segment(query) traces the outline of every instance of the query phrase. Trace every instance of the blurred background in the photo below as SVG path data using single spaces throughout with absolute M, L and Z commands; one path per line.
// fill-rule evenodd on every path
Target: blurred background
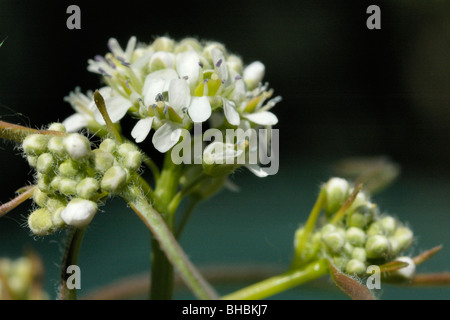
M 265 81 L 284 99 L 273 110 L 279 118 L 280 142 L 280 169 L 277 175 L 260 180 L 244 170 L 237 172 L 232 180 L 242 188 L 238 194 L 225 190 L 199 207 L 180 242 L 195 264 L 202 266 L 229 264 L 238 266 L 260 264 L 283 269 L 289 266 L 294 231 L 306 218 L 313 204 L 320 184 L 336 173 L 333 169 L 336 162 L 344 158 L 385 156 L 400 166 L 401 174 L 394 184 L 375 197 L 381 208 L 409 223 L 418 237 L 411 253 L 417 253 L 440 244 L 444 245 L 442 252 L 419 268 L 422 272 L 447 271 L 450 258 L 449 215 L 450 199 L 450 4 L 442 1 L 349 1 L 344 4 L 333 1 L 190 1 L 170 3 L 162 1 L 92 2 L 0 0 L 0 41 L 6 38 L 0 49 L 0 120 L 39 128 L 52 121 L 63 120 L 73 112 L 63 98 L 78 85 L 84 91 L 97 89 L 102 85 L 99 76 L 87 71 L 87 60 L 107 51 L 107 40 L 114 36 L 124 47 L 132 34 L 146 44 L 158 36 L 166 35 L 178 40 L 190 36 L 223 42 L 229 51 L 240 55 L 246 64 L 258 59 L 266 65 Z M 144 272 L 149 266 L 149 235 L 145 228 L 119 199 L 104 207 L 104 213 L 98 215 L 87 232 L 80 260 L 82 275 L 82 295 L 115 279 Z M 30 208 L 25 204 L 0 220 L 0 256 L 18 257 L 28 247 L 34 247 L 46 263 L 46 288 L 52 296 L 57 282 L 64 234 L 35 239 L 23 225 Z M 8 201 L 17 189 L 33 179 L 30 170 L 13 143 L 3 142 L 0 148 L 0 203 Z M 389 299 L 449 299 L 449 288 L 397 288 L 385 286 L 381 297 Z M 282 299 L 335 299 L 346 298 L 331 286 L 317 284 L 289 291 L 273 298 Z M 81 8 L 81 30 L 66 29 L 67 7 L 75 3 Z M 381 10 L 381 30 L 370 30 L 366 28 L 367 6 L 377 4 Z M 225 293 L 239 287 L 219 289 Z M 190 297 L 181 291 L 177 298 Z

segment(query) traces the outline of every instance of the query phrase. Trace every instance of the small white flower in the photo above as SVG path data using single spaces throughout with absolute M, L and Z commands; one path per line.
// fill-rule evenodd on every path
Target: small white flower
M 70 201 L 66 207 L 61 213 L 61 219 L 67 224 L 78 228 L 82 228 L 87 226 L 91 222 L 97 211 L 98 207 L 96 203 L 92 201 L 78 198 L 75 198 Z
M 255 61 L 247 66 L 244 70 L 243 73 L 243 78 L 246 84 L 250 90 L 254 89 L 262 80 L 264 76 L 265 71 L 265 67 L 264 64 L 259 61 Z

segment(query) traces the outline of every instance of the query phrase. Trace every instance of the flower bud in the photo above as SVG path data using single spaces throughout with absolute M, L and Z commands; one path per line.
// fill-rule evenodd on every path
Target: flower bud
M 173 51 L 174 47 L 174 41 L 171 39 L 167 37 L 157 37 L 152 44 L 153 49 L 156 51 Z
M 61 216 L 61 213 L 64 211 L 65 207 L 61 207 L 52 212 L 51 215 L 52 222 L 55 228 L 58 229 L 63 228 L 65 225 L 65 223 Z
M 89 177 L 82 179 L 77 185 L 76 188 L 76 192 L 79 198 L 89 199 L 95 195 L 99 189 L 99 184 L 97 180 L 93 178 Z
M 322 236 L 322 240 L 331 251 L 331 252 L 335 253 L 339 253 L 343 247 L 345 243 L 344 237 L 343 237 L 341 233 L 337 231 L 333 231 Z
M 118 166 L 114 166 L 112 167 L 106 171 L 101 181 L 101 188 L 106 191 L 114 193 L 116 192 L 126 184 L 127 179 L 128 175 L 126 171 L 122 167 Z
M 392 238 L 394 238 L 397 243 L 396 244 L 395 248 L 395 252 L 398 253 L 403 251 L 410 247 L 413 242 L 414 238 L 413 232 L 408 228 L 403 226 L 397 228 Z
M 391 249 L 390 244 L 387 238 L 381 235 L 374 235 L 369 237 L 367 241 L 365 246 L 366 252 L 368 258 L 383 258 L 387 257 L 390 253 Z
M 368 218 L 363 214 L 359 212 L 353 212 L 353 213 L 349 215 L 348 226 L 353 227 L 359 228 L 363 228 L 366 226 Z
M 22 147 L 25 153 L 32 155 L 39 155 L 45 152 L 47 148 L 47 144 L 50 136 L 38 134 L 30 134 L 24 139 L 22 143 Z
M 403 256 L 404 257 L 399 257 L 394 260 L 396 260 L 408 263 L 408 266 L 405 267 L 395 271 L 392 276 L 397 276 L 407 280 L 411 280 L 414 276 L 415 274 L 416 266 L 413 260 L 409 257 Z
M 59 123 L 55 122 L 55 123 L 50 124 L 48 128 L 48 130 L 56 131 L 61 132 L 66 132 L 66 130 L 65 126 L 61 123 Z
M 54 136 L 49 139 L 49 141 L 47 147 L 49 151 L 50 152 L 55 155 L 59 157 L 63 157 L 65 154 L 65 149 L 63 143 L 63 137 L 58 136 Z
M 242 154 L 243 150 L 235 150 L 236 146 L 230 143 L 214 142 L 206 147 L 203 153 L 203 160 L 202 164 L 205 173 L 212 176 L 224 176 L 230 174 L 239 167 L 242 165 L 236 164 L 238 157 Z
M 149 64 L 149 70 L 152 72 L 162 69 L 173 68 L 174 66 L 175 60 L 175 56 L 172 52 L 168 52 L 158 51 L 160 52 L 155 52 L 150 59 Z
M 264 76 L 265 71 L 265 67 L 264 64 L 259 61 L 256 61 L 246 66 L 243 72 L 243 78 L 249 90 L 251 90 L 257 87 L 258 85 L 262 80 Z
M 355 259 L 352 259 L 346 264 L 345 271 L 348 274 L 355 274 L 360 275 L 365 273 L 366 271 L 366 267 L 365 263 L 359 260 Z
M 38 173 L 37 178 L 38 178 L 37 185 L 40 190 L 47 193 L 51 191 L 50 189 L 50 185 L 52 178 L 52 176 L 48 174 L 44 174 Z
M 78 198 L 75 198 L 70 201 L 66 207 L 61 213 L 61 217 L 64 222 L 69 225 L 74 226 L 78 228 L 82 228 L 88 225 L 92 220 L 98 209 L 98 207 L 96 203 L 92 201 Z
M 354 227 L 350 227 L 350 228 L 346 230 L 346 241 L 347 241 L 354 246 L 358 246 L 359 247 L 364 245 L 366 240 L 366 235 L 364 231 L 362 229 Z
M 113 153 L 115 151 L 117 144 L 115 140 L 107 138 L 100 143 L 99 148 L 101 150 L 109 153 Z
M 76 194 L 76 190 L 77 182 L 74 180 L 67 178 L 61 178 L 63 179 L 59 180 L 58 186 L 58 190 L 64 195 L 74 195 Z
M 90 144 L 89 140 L 84 136 L 80 134 L 76 133 L 72 133 L 63 138 L 63 144 L 65 149 L 70 156 L 72 158 L 76 160 L 81 160 L 89 156 L 90 150 L 91 152 Z
M 54 163 L 54 159 L 52 155 L 49 153 L 43 153 L 38 157 L 36 165 L 36 170 L 41 173 L 45 174 L 50 172 L 53 168 Z
M 138 151 L 132 151 L 128 153 L 125 156 L 122 161 L 123 166 L 131 170 L 135 170 L 135 171 L 139 169 L 142 163 L 142 154 Z
M 325 186 L 326 200 L 324 204 L 324 208 L 326 212 L 330 214 L 334 213 L 339 210 L 339 209 L 343 204 L 347 198 L 349 194 L 349 183 L 345 179 L 339 178 L 331 178 Z
M 61 208 L 63 208 L 65 207 L 67 203 L 65 199 L 63 198 L 51 197 L 53 198 L 49 198 L 46 204 L 47 209 L 52 213 Z
M 349 260 L 349 259 L 343 256 L 334 256 L 333 259 L 333 264 L 340 270 L 345 270 L 347 264 Z
M 79 167 L 77 163 L 73 160 L 71 159 L 67 159 L 59 165 L 58 169 L 61 176 L 66 177 L 70 177 L 68 178 L 75 177 L 79 172 Z
M 354 259 L 364 262 L 366 261 L 367 257 L 366 252 L 364 248 L 356 247 L 358 248 L 354 248 L 351 255 L 351 258 Z
M 32 167 L 36 167 L 37 163 L 38 156 L 28 155 L 27 156 L 27 160 L 28 164 Z
M 50 212 L 46 209 L 45 208 L 41 208 L 31 213 L 28 218 L 28 224 L 31 231 L 36 235 L 41 236 L 50 234 L 53 230 L 53 225 Z
M 41 207 L 47 206 L 46 205 L 46 204 L 49 198 L 48 197 L 47 193 L 43 192 L 38 188 L 35 188 L 33 192 L 33 201 L 38 205 Z
M 387 216 L 386 216 L 379 221 L 381 225 L 382 225 L 384 230 L 384 234 L 387 236 L 389 236 L 393 235 L 395 231 L 397 226 L 397 222 L 393 217 Z
M 91 158 L 94 166 L 95 170 L 100 172 L 104 172 L 110 168 L 114 165 L 115 158 L 114 157 L 111 153 L 104 151 L 100 149 L 95 149 L 97 150 L 93 150 Z
M 384 227 L 380 221 L 374 221 L 369 227 L 367 231 L 367 235 L 369 236 L 380 235 L 386 235 Z

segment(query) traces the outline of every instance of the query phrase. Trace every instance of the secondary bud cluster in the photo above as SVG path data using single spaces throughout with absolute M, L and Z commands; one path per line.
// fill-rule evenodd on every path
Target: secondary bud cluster
M 98 210 L 97 202 L 105 195 L 117 193 L 129 181 L 130 171 L 135 172 L 142 164 L 142 155 L 133 144 L 127 143 L 120 144 L 111 139 L 105 139 L 98 148 L 92 150 L 90 141 L 84 136 L 78 133 L 59 135 L 51 135 L 31 134 L 24 139 L 22 146 L 30 165 L 36 169 L 36 187 L 33 196 L 33 200 L 40 208 L 31 213 L 28 219 L 29 227 L 35 235 L 47 235 L 65 226 L 70 225 L 81 228 L 89 224 Z M 65 132 L 64 126 L 58 122 L 50 126 L 49 130 Z
M 371 202 L 368 196 L 362 192 L 358 194 L 353 203 L 347 210 L 343 218 L 336 222 L 332 219 L 353 190 L 346 180 L 338 178 L 333 178 L 324 185 L 325 191 L 325 198 L 324 207 L 328 221 L 310 235 L 308 243 L 305 247 L 307 257 L 327 257 L 342 271 L 351 275 L 362 275 L 366 273 L 366 268 L 370 265 L 379 265 L 396 259 L 403 252 L 410 247 L 414 239 L 412 231 L 395 218 L 385 214 L 381 214 L 377 206 Z M 301 238 L 305 228 L 300 228 L 296 234 L 296 247 Z

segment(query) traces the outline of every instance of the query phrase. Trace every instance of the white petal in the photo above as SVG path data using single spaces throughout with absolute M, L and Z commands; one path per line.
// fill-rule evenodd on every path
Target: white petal
M 143 91 L 142 91 L 145 97 L 147 91 L 149 90 L 149 87 L 154 85 L 154 81 L 155 79 L 164 80 L 164 87 L 163 87 L 161 92 L 163 91 L 167 91 L 170 80 L 179 78 L 177 72 L 173 69 L 163 69 L 151 73 L 147 75 L 144 84 Z
M 193 122 L 203 122 L 210 118 L 212 112 L 210 103 L 208 97 L 202 96 L 204 97 L 192 97 L 188 112 Z
M 162 153 L 164 153 L 171 149 L 174 145 L 178 142 L 182 132 L 182 130 L 179 125 L 177 125 L 171 122 L 167 122 L 158 129 L 154 134 L 152 140 L 153 144 L 156 149 Z
M 177 55 L 176 62 L 176 68 L 178 73 L 181 78 L 187 76 L 188 78 L 187 80 L 189 84 L 194 84 L 198 81 L 199 73 L 200 68 L 199 63 L 200 60 L 198 55 L 195 51 L 189 50 L 191 51 L 182 52 Z
M 173 68 L 174 66 L 175 56 L 173 53 L 161 51 L 158 51 L 151 56 L 150 62 L 150 66 L 152 66 L 155 64 L 159 65 L 161 64 L 166 68 Z M 161 68 L 161 67 L 162 66 L 158 67 Z
M 233 92 L 233 99 L 236 101 L 240 101 L 244 99 L 246 94 L 246 89 L 244 81 L 241 79 L 235 81 L 235 86 Z
M 174 79 L 170 81 L 168 90 L 169 100 L 169 105 L 173 108 L 179 113 L 181 112 L 182 108 L 189 106 L 191 97 L 190 96 L 190 90 L 188 84 L 185 80 L 181 79 Z
M 146 139 L 146 138 L 151 130 L 152 125 L 154 117 L 146 117 L 148 118 L 141 119 L 138 121 L 134 127 L 131 132 L 131 136 L 135 139 L 136 143 L 139 143 Z
M 88 119 L 84 116 L 78 113 L 75 113 L 64 120 L 62 123 L 66 128 L 67 133 L 68 132 L 75 132 L 87 126 L 88 124 Z
M 127 46 L 125 52 L 125 57 L 124 57 L 127 62 L 131 62 L 130 61 L 132 57 L 133 52 L 136 46 L 136 37 L 134 36 L 132 36 L 129 40 L 127 44 Z
M 147 107 L 155 103 L 157 94 L 161 93 L 165 90 L 164 89 L 166 82 L 165 80 L 160 78 L 155 78 L 157 79 L 149 79 L 149 80 L 145 82 L 143 90 L 144 99 L 144 103 Z
M 264 64 L 259 61 L 255 61 L 246 67 L 243 72 L 243 78 L 248 87 L 249 91 L 250 90 L 256 87 L 262 80 L 264 76 L 265 71 L 265 67 Z
M 249 165 L 245 165 L 249 171 L 250 171 L 254 174 L 259 177 L 266 177 L 269 175 L 266 171 L 265 168 L 259 166 L 255 164 L 247 164 Z
M 118 42 L 117 39 L 113 38 L 110 38 L 108 42 L 108 46 L 110 50 L 115 56 L 119 56 L 120 57 L 125 58 L 125 54 Z
M 245 114 L 245 116 L 243 116 L 252 122 L 253 122 L 260 125 L 274 125 L 278 123 L 278 120 L 276 116 L 272 113 L 268 111 L 260 111 L 262 112 L 257 112 L 249 114 Z
M 240 116 L 236 109 L 234 102 L 232 102 L 224 98 L 222 98 L 223 102 L 223 107 L 225 116 L 228 122 L 232 125 L 239 125 L 240 123 Z
M 124 117 L 128 110 L 132 105 L 130 101 L 120 96 L 115 96 L 117 97 L 112 97 L 108 99 L 105 99 L 105 103 L 108 115 L 113 123 L 116 123 Z M 105 122 L 99 110 L 97 108 L 94 112 L 95 119 L 100 125 L 105 125 Z

